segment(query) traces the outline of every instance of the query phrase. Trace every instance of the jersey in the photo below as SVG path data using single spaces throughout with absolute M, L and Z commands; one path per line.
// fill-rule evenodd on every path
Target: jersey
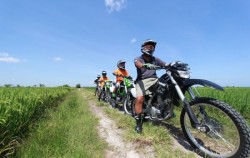
M 99 86 L 103 87 L 104 85 L 104 81 L 106 81 L 110 79 L 107 77 L 101 77 L 99 80 Z
M 113 74 L 118 75 L 122 75 L 123 76 L 128 77 L 129 75 L 128 71 L 124 69 L 116 69 L 113 73 Z M 116 77 L 116 82 L 120 82 L 119 83 L 123 81 L 123 77 L 117 76 Z
M 150 70 L 143 67 L 144 68 L 140 68 L 136 67 L 137 71 L 137 76 L 136 81 L 145 79 L 150 78 L 157 78 L 156 70 Z M 143 64 L 144 64 L 148 63 L 153 64 L 157 66 L 165 66 L 166 64 L 165 62 L 156 57 L 152 56 L 151 57 L 150 61 L 148 62 L 144 60 L 142 55 L 134 59 L 134 63 L 137 63 L 135 62 L 139 61 Z

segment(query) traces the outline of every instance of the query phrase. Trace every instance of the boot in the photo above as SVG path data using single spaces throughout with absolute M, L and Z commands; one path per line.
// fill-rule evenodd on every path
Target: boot
M 135 116 L 136 124 L 135 131 L 138 133 L 142 133 L 142 128 L 143 120 L 143 116 L 141 113 Z

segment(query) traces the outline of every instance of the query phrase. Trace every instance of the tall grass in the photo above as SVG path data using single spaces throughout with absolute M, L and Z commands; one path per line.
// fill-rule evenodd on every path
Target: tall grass
M 197 89 L 201 96 L 206 96 L 218 99 L 223 101 L 227 103 L 233 107 L 239 112 L 240 112 L 243 117 L 248 120 L 250 120 L 250 88 L 231 87 L 227 87 L 223 90 L 225 91 L 218 91 L 210 88 L 202 87 L 203 88 L 199 87 Z
M 11 88 L 0 88 L 0 156 L 13 150 L 12 145 L 18 138 L 22 138 L 28 129 L 32 122 L 42 116 L 46 108 L 56 106 L 60 100 L 62 100 L 65 95 L 71 89 L 65 88 Z

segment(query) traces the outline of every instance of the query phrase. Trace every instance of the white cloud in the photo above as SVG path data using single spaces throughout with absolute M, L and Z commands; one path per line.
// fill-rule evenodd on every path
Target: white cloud
M 105 0 L 105 6 L 106 6 L 109 13 L 113 12 L 114 11 L 119 11 L 123 9 L 123 7 L 124 9 L 127 3 L 127 0 Z
M 0 62 L 5 62 L 14 63 L 18 63 L 21 61 L 19 59 L 9 56 L 9 54 L 7 53 L 1 53 L 0 51 Z
M 57 62 L 63 61 L 62 60 L 62 58 L 60 57 L 56 57 L 52 59 Z
M 136 42 L 137 41 L 136 38 L 132 38 L 131 43 L 132 44 Z

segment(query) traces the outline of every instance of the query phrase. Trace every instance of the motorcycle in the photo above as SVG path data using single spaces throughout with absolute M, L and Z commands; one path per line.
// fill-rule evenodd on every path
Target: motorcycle
M 111 104 L 113 108 L 116 108 L 120 105 L 118 104 L 123 104 L 125 99 L 126 99 L 126 94 L 128 93 L 128 89 L 132 86 L 132 84 L 130 80 L 132 80 L 132 77 L 131 76 L 125 77 L 127 76 L 118 75 L 121 77 L 123 77 L 123 81 L 121 82 L 119 87 L 117 88 L 117 92 L 115 93 L 113 93 L 113 98 L 114 98 L 112 103 Z
M 132 104 L 136 97 L 136 93 L 135 84 L 132 78 L 126 78 L 125 76 L 124 80 L 126 87 L 125 85 L 126 96 L 125 94 L 123 105 L 125 115 L 126 114 L 134 116 L 132 112 Z
M 108 102 L 110 102 L 111 98 L 110 90 L 111 82 L 113 81 L 107 80 L 103 82 L 105 83 L 104 84 L 103 88 L 99 87 L 98 93 L 99 93 L 98 98 L 99 102 L 101 100 Z
M 172 63 L 168 66 L 155 66 L 156 71 L 157 70 L 163 69 L 167 71 L 159 78 L 157 83 L 149 89 L 151 93 L 145 96 L 143 106 L 144 119 L 149 119 L 155 121 L 163 121 L 171 118 L 175 115 L 173 114 L 174 106 L 178 106 L 181 102 L 183 106 L 180 116 L 180 120 L 181 128 L 185 137 L 191 146 L 198 150 L 205 155 L 211 157 L 223 158 L 236 157 L 234 158 L 242 157 L 247 158 L 250 154 L 250 130 L 244 118 L 234 109 L 228 104 L 222 101 L 212 98 L 200 96 L 195 93 L 197 90 L 194 85 L 198 85 L 212 88 L 223 91 L 224 89 L 220 86 L 210 81 L 202 79 L 190 79 L 189 65 L 178 61 Z M 135 99 L 132 105 L 132 111 L 135 115 Z M 185 96 L 185 92 L 189 94 L 191 99 L 188 100 Z
M 105 83 L 106 87 L 106 96 L 107 100 L 106 98 L 107 103 L 109 103 L 111 105 L 113 101 L 113 98 L 114 94 L 113 94 L 115 87 L 115 82 L 111 81 L 108 81 Z

